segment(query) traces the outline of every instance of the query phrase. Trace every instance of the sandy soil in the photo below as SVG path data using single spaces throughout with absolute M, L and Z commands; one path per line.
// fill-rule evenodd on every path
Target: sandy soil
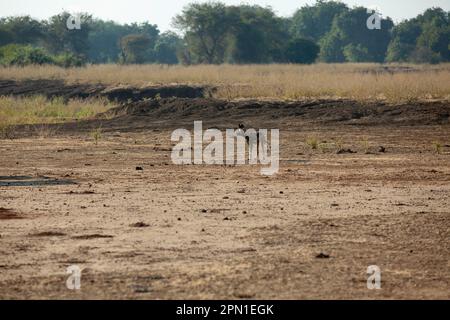
M 96 146 L 86 131 L 71 129 L 49 139 L 26 138 L 0 141 L 0 299 L 86 298 L 179 299 L 203 298 L 248 299 L 450 299 L 450 146 L 450 125 L 411 126 L 385 125 L 369 126 L 321 125 L 287 122 L 281 123 L 281 166 L 279 174 L 272 177 L 261 177 L 258 166 L 175 166 L 170 161 L 170 125 L 143 125 L 148 117 L 139 122 L 145 127 L 110 127 Z M 66 288 L 66 267 L 76 264 L 82 268 L 81 290 L 71 291 Z M 366 269 L 369 265 L 378 265 L 382 272 L 382 290 L 368 290 Z M 326 143 L 318 150 L 312 150 L 304 143 L 311 135 Z M 333 141 L 339 141 L 357 153 L 339 155 Z M 432 141 L 443 141 L 442 154 L 436 154 Z M 379 152 L 379 146 L 386 147 L 386 152 Z M 224 128 L 235 123 L 220 123 Z

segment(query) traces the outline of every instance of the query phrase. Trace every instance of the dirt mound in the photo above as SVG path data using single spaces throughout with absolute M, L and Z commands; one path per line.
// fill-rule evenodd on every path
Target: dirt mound
M 67 84 L 62 80 L 28 80 L 24 81 L 0 80 L 0 96 L 22 96 L 43 95 L 48 98 L 59 97 L 63 97 L 66 99 L 77 98 L 104 97 L 111 101 L 115 101 L 121 103 L 132 101 L 137 101 L 159 97 L 164 98 L 172 97 L 189 98 L 197 98 L 207 96 L 215 89 L 204 86 L 178 85 L 154 86 L 139 88 L 130 86 L 110 87 L 100 84 Z
M 100 97 L 117 102 L 120 106 L 109 111 L 105 115 L 107 119 L 115 118 L 107 121 L 114 127 L 129 127 L 133 129 L 140 127 L 152 127 L 156 125 L 169 126 L 177 126 L 184 123 L 190 123 L 194 120 L 201 120 L 211 126 L 227 126 L 231 123 L 243 121 L 249 124 L 273 123 L 279 127 L 283 126 L 281 119 L 289 122 L 320 124 L 389 125 L 425 125 L 448 124 L 450 113 L 450 103 L 446 101 L 424 102 L 414 102 L 395 105 L 379 102 L 356 101 L 341 99 L 318 99 L 292 102 L 251 100 L 229 101 L 210 98 L 215 88 L 206 86 L 178 85 L 157 86 L 138 88 L 129 86 L 111 87 L 100 84 L 67 84 L 62 80 L 41 80 L 15 81 L 5 80 L 0 82 L 0 95 L 27 96 L 38 94 L 44 95 L 49 98 L 60 96 L 66 99 Z M 77 127 L 84 126 L 78 123 Z
M 390 105 L 378 102 L 368 103 L 346 100 L 322 100 L 289 102 L 277 101 L 228 101 L 202 98 L 192 99 L 171 99 L 166 99 L 143 101 L 124 105 L 110 110 L 105 114 L 109 117 L 117 117 L 117 121 L 126 121 L 129 116 L 135 120 L 140 117 L 145 117 L 146 121 L 159 120 L 157 121 L 169 120 L 173 122 L 199 120 L 215 123 L 219 121 L 234 121 L 239 119 L 276 121 L 282 119 L 290 119 L 308 123 L 319 123 L 323 124 L 332 123 L 366 125 L 379 125 L 390 124 L 415 125 L 449 124 L 450 104 L 445 102 L 427 102 L 396 105 Z

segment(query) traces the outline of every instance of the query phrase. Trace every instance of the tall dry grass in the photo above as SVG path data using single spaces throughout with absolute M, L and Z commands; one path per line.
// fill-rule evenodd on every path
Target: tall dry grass
M 132 65 L 128 66 L 112 65 L 94 65 L 81 68 L 65 69 L 53 66 L 36 66 L 0 68 L 0 79 L 63 79 L 68 82 L 78 82 L 101 83 L 116 85 L 122 84 L 140 86 L 181 83 L 192 84 L 204 84 L 218 86 L 216 97 L 228 99 L 247 98 L 292 99 L 331 97 L 358 99 L 381 99 L 389 101 L 407 101 L 421 99 L 450 99 L 450 64 L 432 65 L 390 65 L 368 64 L 325 64 L 303 65 L 274 65 L 209 65 L 187 66 L 147 65 Z

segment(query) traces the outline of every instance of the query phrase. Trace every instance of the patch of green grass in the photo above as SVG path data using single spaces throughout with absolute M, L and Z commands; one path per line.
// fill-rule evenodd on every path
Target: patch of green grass
M 94 129 L 90 132 L 90 135 L 94 140 L 95 145 L 98 145 L 98 141 L 102 138 L 102 129 L 100 125 L 98 128 Z
M 0 137 L 5 138 L 9 138 L 17 125 L 41 125 L 36 131 L 41 131 L 42 125 L 69 122 L 77 120 L 88 119 L 98 114 L 106 111 L 114 105 L 102 99 L 88 99 L 86 100 L 74 99 L 66 101 L 62 98 L 47 99 L 43 95 L 23 98 L 9 97 L 0 97 Z
M 433 141 L 433 145 L 434 151 L 438 154 L 442 154 L 443 146 L 440 142 L 435 141 L 434 143 Z
M 370 145 L 368 138 L 363 138 L 363 140 L 361 142 L 361 146 L 366 154 L 369 153 Z
M 314 137 L 309 137 L 308 139 L 307 137 L 306 144 L 313 150 L 317 150 L 319 145 L 318 139 Z

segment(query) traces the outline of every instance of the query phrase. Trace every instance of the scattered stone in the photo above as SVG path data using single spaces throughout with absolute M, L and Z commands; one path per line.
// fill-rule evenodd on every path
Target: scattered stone
M 143 171 L 143 167 L 137 166 L 136 169 L 136 171 Z
M 320 254 L 316 255 L 316 258 L 321 259 L 326 259 L 330 258 L 330 255 L 323 253 L 318 253 Z
M 382 146 L 380 146 L 378 150 L 380 153 L 385 153 L 386 152 L 386 148 Z

